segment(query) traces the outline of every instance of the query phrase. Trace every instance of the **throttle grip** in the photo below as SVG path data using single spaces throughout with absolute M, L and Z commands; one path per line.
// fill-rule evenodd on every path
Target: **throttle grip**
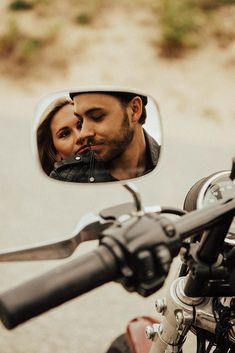
M 64 265 L 50 271 L 35 279 L 29 281 L 0 295 L 0 319 L 6 328 L 11 329 L 24 322 L 44 312 L 93 289 L 105 283 L 116 279 L 118 275 L 118 265 L 114 256 L 106 246 L 102 245 L 88 254 L 86 254 Z

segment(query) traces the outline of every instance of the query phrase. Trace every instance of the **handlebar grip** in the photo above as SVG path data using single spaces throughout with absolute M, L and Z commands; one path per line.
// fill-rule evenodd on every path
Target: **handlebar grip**
M 99 248 L 64 265 L 52 270 L 41 276 L 6 292 L 0 295 L 0 319 L 6 328 L 11 329 L 24 322 L 42 313 L 63 303 L 89 291 L 105 283 L 116 279 L 118 275 L 118 266 L 114 256 L 107 247 L 101 245 Z

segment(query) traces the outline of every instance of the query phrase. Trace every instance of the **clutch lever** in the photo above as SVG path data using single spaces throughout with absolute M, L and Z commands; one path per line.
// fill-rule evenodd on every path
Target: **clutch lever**
M 0 262 L 21 261 L 34 261 L 47 260 L 62 259 L 71 256 L 79 245 L 84 242 L 94 240 L 99 240 L 103 231 L 112 226 L 126 220 L 135 215 L 136 212 L 133 208 L 133 203 L 126 203 L 108 208 L 101 211 L 98 216 L 92 213 L 86 214 L 78 223 L 73 232 L 72 236 L 56 241 L 50 241 L 42 242 L 29 246 L 23 246 L 1 250 L 0 251 Z M 160 212 L 161 208 L 155 205 L 154 210 L 156 212 Z M 150 208 L 146 208 L 145 212 L 154 211 Z
M 41 242 L 34 245 L 28 246 L 19 247 L 11 248 L 0 251 L 0 262 L 19 261 L 30 261 L 62 259 L 71 256 L 79 245 L 83 242 L 87 241 L 100 239 L 101 234 L 104 230 L 113 225 L 115 220 L 110 220 L 112 219 L 105 220 L 102 216 L 98 216 L 92 213 L 89 213 L 82 218 L 77 225 L 72 235 L 67 238 L 64 238 L 58 241 L 51 241 Z

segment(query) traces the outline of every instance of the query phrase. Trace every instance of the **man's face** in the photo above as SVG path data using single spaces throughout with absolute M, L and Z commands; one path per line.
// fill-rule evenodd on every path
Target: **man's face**
M 80 124 L 80 136 L 79 141 L 81 146 L 78 152 L 80 154 L 85 153 L 89 150 L 93 150 L 96 160 L 104 161 L 110 161 L 120 156 L 126 149 L 132 140 L 134 135 L 134 127 L 133 127 L 128 113 L 128 109 L 124 108 L 121 103 L 117 98 L 110 95 L 97 93 L 85 93 L 74 97 L 74 112 Z

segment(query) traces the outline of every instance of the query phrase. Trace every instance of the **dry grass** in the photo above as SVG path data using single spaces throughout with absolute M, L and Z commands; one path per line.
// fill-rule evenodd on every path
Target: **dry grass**
M 41 66 L 45 62 L 47 66 L 50 61 L 47 55 L 56 44 L 58 36 L 57 29 L 48 27 L 46 31 L 42 35 L 37 35 L 28 31 L 22 30 L 14 17 L 11 17 L 5 25 L 4 31 L 0 35 L 0 54 L 1 58 L 0 69 L 3 72 L 7 73 L 8 76 L 13 77 L 20 77 L 28 74 L 32 75 L 33 71 Z M 55 68 L 58 64 L 61 67 L 62 60 L 54 60 Z
M 210 40 L 210 38 L 215 38 L 221 46 L 229 45 L 233 41 L 235 37 L 234 16 L 228 16 L 229 13 L 234 15 L 235 11 L 235 0 L 162 0 L 162 4 L 160 10 L 160 26 L 161 36 L 158 45 L 160 49 L 160 54 L 165 57 L 177 57 L 181 56 L 188 50 L 199 47 L 206 41 Z
M 43 72 L 47 72 L 47 67 L 55 72 L 61 70 L 65 71 L 69 63 L 70 55 L 84 51 L 84 38 L 80 34 L 87 30 L 95 29 L 98 23 L 102 26 L 100 18 L 108 16 L 114 4 L 111 0 L 69 0 L 65 2 L 57 0 L 13 0 L 6 6 L 0 30 L 0 72 L 11 77 L 31 76 L 35 73 L 43 76 Z M 183 56 L 187 51 L 200 46 L 213 37 L 221 47 L 228 46 L 235 38 L 234 16 L 235 12 L 235 0 L 163 0 L 159 3 L 155 0 L 139 0 L 134 3 L 129 0 L 120 0 L 117 5 L 129 12 L 131 7 L 136 6 L 148 8 L 156 14 L 156 31 L 158 39 L 157 44 L 161 55 L 168 58 Z M 72 43 L 74 35 L 76 43 Z
M 42 76 L 46 73 L 48 69 L 62 73 L 66 70 L 69 63 L 69 58 L 73 51 L 70 44 L 71 40 L 64 40 L 64 30 L 79 31 L 80 26 L 93 24 L 98 12 L 101 10 L 104 0 L 82 0 L 78 1 L 72 0 L 66 2 L 62 2 L 57 0 L 52 1 L 44 0 L 15 0 L 10 2 L 5 9 L 4 23 L 1 24 L 0 35 L 0 72 L 12 78 L 31 76 Z M 79 48 L 79 43 L 76 42 L 76 48 Z

